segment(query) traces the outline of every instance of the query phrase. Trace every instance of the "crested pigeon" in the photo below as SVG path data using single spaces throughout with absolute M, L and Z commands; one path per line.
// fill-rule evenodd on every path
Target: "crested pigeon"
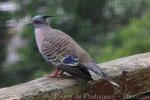
M 32 18 L 32 23 L 34 27 L 36 41 L 39 51 L 45 60 L 56 67 L 56 70 L 50 75 L 53 76 L 62 76 L 60 75 L 64 72 L 66 72 L 74 76 L 86 81 L 92 80 L 91 73 L 90 75 L 89 70 L 97 74 L 103 78 L 105 80 L 106 80 L 112 84 L 119 87 L 119 85 L 107 76 L 102 70 L 89 55 L 86 51 L 79 46 L 70 36 L 63 32 L 59 30 L 51 28 L 48 23 L 46 19 L 53 16 L 48 16 L 38 15 Z

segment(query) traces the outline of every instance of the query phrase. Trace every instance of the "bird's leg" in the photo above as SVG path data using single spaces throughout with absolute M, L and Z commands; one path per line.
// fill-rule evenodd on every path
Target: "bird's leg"
M 65 71 L 59 70 L 57 74 L 58 75 L 63 75 L 63 72 Z
M 48 78 L 58 78 L 63 77 L 63 71 L 59 69 L 55 69 L 53 72 L 48 75 Z

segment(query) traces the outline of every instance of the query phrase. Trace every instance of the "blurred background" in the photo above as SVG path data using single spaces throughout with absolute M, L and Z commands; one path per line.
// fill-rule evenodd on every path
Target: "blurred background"
M 41 77 L 51 72 L 52 68 L 45 62 L 39 53 L 37 47 L 35 43 L 34 32 L 33 27 L 26 25 L 31 19 L 33 16 L 41 14 L 44 15 L 56 15 L 56 17 L 50 19 L 50 24 L 52 27 L 63 31 L 75 39 L 98 63 L 107 61 L 127 56 L 150 51 L 150 0 L 0 0 L 0 87 L 10 86 L 16 84 L 22 83 L 36 78 Z

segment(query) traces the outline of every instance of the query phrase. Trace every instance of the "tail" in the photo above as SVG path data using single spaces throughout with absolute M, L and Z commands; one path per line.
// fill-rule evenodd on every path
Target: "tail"
M 96 73 L 99 75 L 104 79 L 114 85 L 118 87 L 120 87 L 119 84 L 118 84 L 111 79 L 102 71 L 101 70 L 100 74 Z M 100 70 L 100 69 L 99 68 L 99 70 Z
M 115 86 L 120 87 L 120 86 L 106 75 L 99 67 L 99 66 L 93 63 L 89 65 L 89 63 L 87 68 L 95 73 L 99 75 L 105 80 L 109 82 Z

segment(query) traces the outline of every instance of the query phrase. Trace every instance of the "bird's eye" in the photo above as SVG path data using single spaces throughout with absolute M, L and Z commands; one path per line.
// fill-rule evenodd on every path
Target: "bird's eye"
M 42 22 L 38 21 L 34 21 L 35 24 L 40 24 Z

